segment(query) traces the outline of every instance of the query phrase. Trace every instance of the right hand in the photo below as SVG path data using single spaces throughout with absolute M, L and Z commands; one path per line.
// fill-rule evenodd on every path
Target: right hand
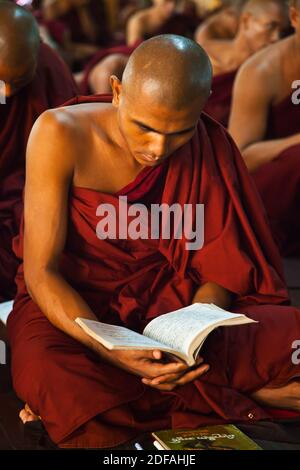
M 152 379 L 166 375 L 166 376 L 171 375 L 180 378 L 189 368 L 185 363 L 167 358 L 169 362 L 165 362 L 163 353 L 159 350 L 112 350 L 109 351 L 108 360 L 115 365 L 126 371 L 138 376 L 145 378 Z

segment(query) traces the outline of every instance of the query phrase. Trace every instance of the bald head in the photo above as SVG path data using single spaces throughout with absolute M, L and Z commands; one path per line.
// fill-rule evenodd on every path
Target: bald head
M 211 89 L 212 69 L 210 61 L 206 53 L 198 44 L 191 40 L 180 36 L 172 35 L 161 35 L 150 39 L 141 44 L 130 57 L 124 72 L 122 80 L 123 93 L 133 99 L 142 96 L 147 96 L 163 105 L 172 109 L 181 109 L 188 106 L 197 100 L 205 102 L 209 95 Z
M 258 14 L 264 11 L 270 7 L 270 5 L 275 5 L 280 9 L 282 13 L 286 13 L 287 11 L 287 4 L 286 0 L 249 0 L 245 2 L 242 9 L 243 13 L 249 13 Z
M 1 63 L 3 62 L 10 67 L 14 67 L 25 61 L 30 61 L 36 57 L 39 45 L 39 32 L 37 24 L 31 13 L 11 2 L 0 0 L 0 53 Z

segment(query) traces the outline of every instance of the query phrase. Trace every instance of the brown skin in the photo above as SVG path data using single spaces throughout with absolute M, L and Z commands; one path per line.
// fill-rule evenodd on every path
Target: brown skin
M 212 15 L 199 26 L 196 31 L 195 36 L 195 41 L 201 45 L 205 45 L 207 41 L 216 40 L 224 40 L 233 39 L 236 35 L 238 31 L 239 21 L 239 13 L 233 8 L 229 7 L 223 9 Z
M 209 56 L 212 62 L 214 75 L 219 75 L 228 72 L 236 70 L 251 56 L 259 50 L 279 40 L 281 31 L 284 28 L 286 19 L 282 12 L 282 8 L 270 0 L 265 0 L 258 11 L 254 8 L 250 8 L 242 13 L 240 17 L 238 33 L 234 40 L 215 40 L 205 42 L 205 49 Z
M 104 94 L 111 93 L 111 89 L 110 78 L 113 74 L 119 78 L 121 78 L 129 58 L 128 55 L 122 54 L 111 54 L 99 62 L 91 71 L 89 77 L 89 86 L 91 90 L 94 94 Z
M 172 15 L 175 10 L 179 0 L 154 0 L 152 7 L 139 11 L 130 17 L 127 24 L 126 39 L 127 46 L 134 45 L 137 41 L 142 40 L 147 36 L 150 36 L 160 29 L 163 25 Z
M 6 98 L 18 93 L 24 87 L 32 81 L 35 75 L 37 65 L 39 46 L 40 41 L 38 28 L 33 16 L 16 5 L 0 1 L 0 80 L 5 82 L 6 86 Z
M 292 93 L 292 81 L 299 79 L 300 73 L 300 11 L 293 7 L 290 11 L 291 22 L 295 29 L 295 34 L 285 39 L 254 56 L 242 67 L 237 78 L 234 89 L 232 109 L 229 126 L 230 131 L 241 151 L 248 169 L 252 172 L 274 159 L 283 151 L 293 145 L 300 143 L 300 133 L 287 138 L 264 141 L 270 107 L 279 103 Z M 248 86 L 251 80 L 251 87 Z

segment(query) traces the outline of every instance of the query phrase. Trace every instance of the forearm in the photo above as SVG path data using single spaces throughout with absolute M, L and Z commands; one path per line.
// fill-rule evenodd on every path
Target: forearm
M 300 133 L 286 138 L 260 142 L 250 145 L 243 150 L 242 151 L 242 155 L 248 168 L 250 172 L 253 172 L 260 168 L 263 165 L 273 160 L 283 152 L 283 151 L 292 146 L 300 143 Z
M 97 29 L 89 11 L 88 12 L 87 6 L 83 5 L 77 8 L 78 17 L 79 17 L 82 29 L 87 37 L 88 37 L 90 41 L 95 42 L 97 41 Z
M 230 307 L 232 300 L 232 293 L 224 288 L 214 283 L 208 282 L 200 287 L 197 291 L 193 299 L 192 303 L 212 303 L 222 308 L 227 309 Z
M 49 0 L 48 2 L 46 1 L 43 7 L 43 15 L 45 19 L 49 21 L 53 21 L 61 18 L 61 16 L 68 12 L 71 8 L 71 5 L 67 2 L 63 2 L 56 0 Z
M 42 270 L 34 275 L 25 276 L 28 291 L 34 301 L 40 308 L 45 315 L 54 326 L 84 345 L 99 354 L 104 358 L 108 357 L 109 351 L 83 331 L 74 320 L 78 317 L 94 320 L 98 320 L 90 308 L 84 300 L 63 278 L 58 272 L 47 270 Z

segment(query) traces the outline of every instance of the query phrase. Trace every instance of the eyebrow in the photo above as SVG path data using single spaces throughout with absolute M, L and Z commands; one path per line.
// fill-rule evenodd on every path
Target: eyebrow
M 185 129 L 181 131 L 168 133 L 162 133 L 162 132 L 152 128 L 145 124 L 137 120 L 132 120 L 132 122 L 139 126 L 144 128 L 152 132 L 165 135 L 179 135 L 187 133 L 195 129 L 195 125 L 189 128 Z

